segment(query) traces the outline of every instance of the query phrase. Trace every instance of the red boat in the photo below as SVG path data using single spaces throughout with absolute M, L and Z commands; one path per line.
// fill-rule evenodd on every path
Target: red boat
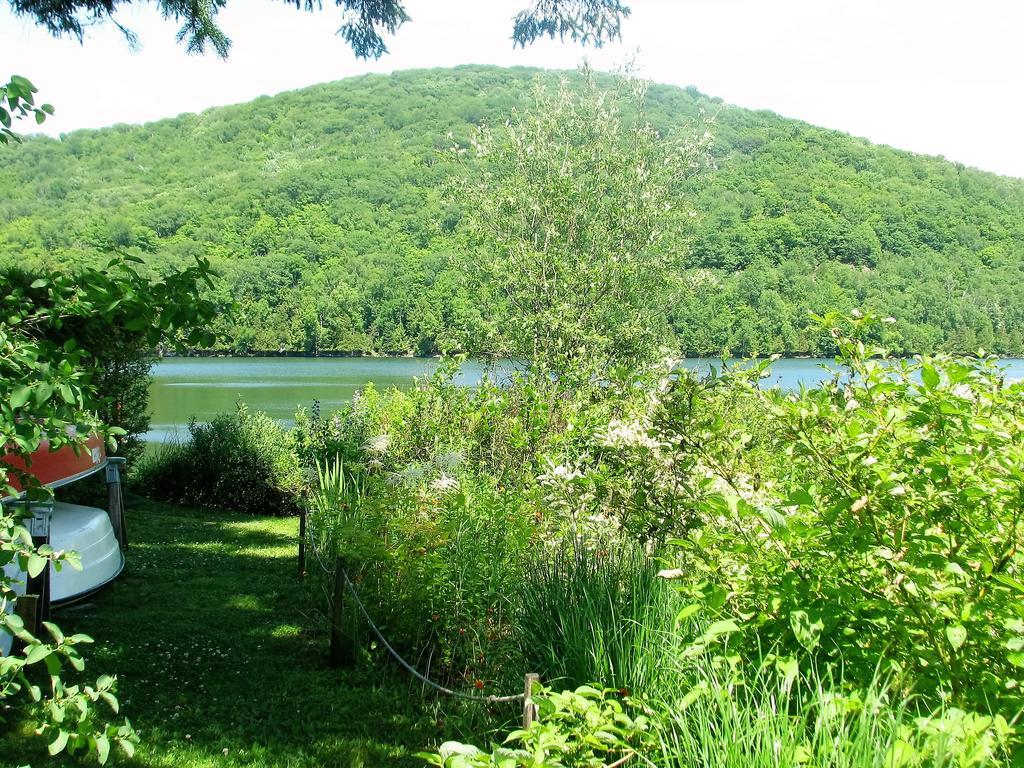
M 31 454 L 29 465 L 21 456 L 10 454 L 0 457 L 0 461 L 10 468 L 23 471 L 36 477 L 42 485 L 55 489 L 88 476 L 104 468 L 107 460 L 104 442 L 98 435 L 91 435 L 83 445 L 66 445 L 54 451 L 50 450 L 48 441 L 44 440 L 39 449 Z M 9 482 L 19 491 L 23 490 L 16 475 L 12 473 L 9 477 Z

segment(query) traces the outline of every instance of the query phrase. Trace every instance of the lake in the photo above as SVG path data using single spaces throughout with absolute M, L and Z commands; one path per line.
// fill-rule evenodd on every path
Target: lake
M 188 420 L 207 421 L 217 413 L 233 411 L 240 400 L 252 409 L 265 411 L 274 418 L 288 423 L 299 406 L 311 407 L 314 400 L 319 400 L 323 414 L 331 412 L 350 399 L 356 390 L 372 381 L 378 388 L 411 386 L 415 377 L 422 377 L 434 369 L 439 362 L 432 358 L 331 358 L 276 357 L 272 358 L 166 358 L 154 365 L 150 395 L 151 429 L 145 438 L 152 443 L 160 443 L 187 434 Z M 812 386 L 828 376 L 823 366 L 834 365 L 832 359 L 780 359 L 772 365 L 772 376 L 765 383 L 795 390 L 802 384 Z M 462 370 L 457 381 L 467 385 L 476 384 L 484 370 L 484 364 L 469 361 Z M 714 359 L 690 359 L 683 362 L 686 367 L 705 371 L 721 362 Z M 1003 361 L 1010 376 L 1024 378 L 1024 360 L 1008 359 Z

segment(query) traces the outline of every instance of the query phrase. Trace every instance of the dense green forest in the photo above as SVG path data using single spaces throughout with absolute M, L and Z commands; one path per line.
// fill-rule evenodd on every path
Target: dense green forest
M 432 353 L 456 347 L 485 309 L 449 259 L 459 245 L 460 210 L 445 204 L 441 188 L 450 169 L 438 152 L 482 122 L 499 124 L 529 97 L 536 70 L 469 66 L 359 77 L 148 124 L 78 131 L 56 140 L 40 137 L 0 150 L 0 265 L 44 269 L 64 264 L 105 264 L 110 248 L 139 253 L 154 271 L 205 255 L 223 276 L 216 299 L 235 298 L 238 310 L 215 328 L 234 352 L 303 352 Z M 690 355 L 831 353 L 830 341 L 808 323 L 808 313 L 861 307 L 895 317 L 904 352 L 987 349 L 1009 355 L 1024 355 L 1024 182 L 885 147 L 768 113 L 732 107 L 690 89 L 654 85 L 647 94 L 649 118 L 668 135 L 707 115 L 714 119 L 713 170 L 692 179 L 684 191 L 696 213 L 688 225 L 686 289 L 670 311 L 681 349 Z

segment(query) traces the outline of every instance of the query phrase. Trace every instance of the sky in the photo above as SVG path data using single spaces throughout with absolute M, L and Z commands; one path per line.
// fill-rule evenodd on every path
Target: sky
M 320 13 L 301 13 L 277 0 L 232 0 L 218 18 L 233 44 L 229 58 L 188 55 L 175 40 L 176 24 L 161 18 L 147 2 L 118 15 L 118 21 L 138 34 L 142 48 L 133 52 L 113 24 L 90 28 L 85 41 L 54 40 L 26 20 L 13 17 L 6 3 L 0 3 L 0 75 L 20 74 L 32 80 L 58 113 L 42 127 L 52 135 L 85 127 L 144 122 L 364 73 L 464 64 L 521 65 L 573 69 L 586 57 L 597 69 L 614 69 L 633 59 L 639 75 L 661 83 L 689 86 L 743 107 L 765 109 L 903 149 L 937 155 L 987 170 L 1024 178 L 1024 43 L 1024 4 L 1016 0 L 682 0 L 631 0 L 632 15 L 623 26 L 623 41 L 598 50 L 548 40 L 520 50 L 511 45 L 512 16 L 530 0 L 406 0 L 411 21 L 387 41 L 391 52 L 378 61 L 359 61 L 335 33 L 341 21 L 330 0 Z

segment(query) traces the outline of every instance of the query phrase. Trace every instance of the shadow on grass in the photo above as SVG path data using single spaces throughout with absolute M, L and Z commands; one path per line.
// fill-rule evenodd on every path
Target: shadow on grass
M 129 520 L 132 545 L 123 577 L 86 603 L 67 607 L 54 616 L 65 631 L 86 632 L 99 641 L 86 652 L 88 674 L 117 673 L 122 709 L 139 732 L 143 742 L 130 765 L 153 767 L 260 766 L 272 767 L 420 765 L 411 755 L 439 735 L 433 717 L 404 681 L 378 668 L 331 670 L 326 665 L 326 638 L 313 616 L 310 588 L 296 577 L 296 518 L 252 518 L 182 509 L 132 499 Z M 14 735 L 0 742 L 0 755 L 18 755 L 17 762 L 42 765 L 46 746 Z

